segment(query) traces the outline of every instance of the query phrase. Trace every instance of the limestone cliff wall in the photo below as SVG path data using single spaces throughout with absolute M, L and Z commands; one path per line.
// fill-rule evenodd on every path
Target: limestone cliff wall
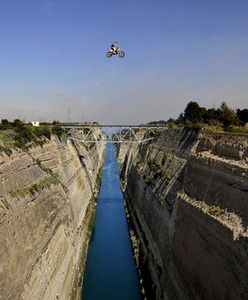
M 33 147 L 27 153 L 16 149 L 9 157 L 4 153 L 0 152 L 0 287 L 0 299 L 8 300 L 21 299 L 79 299 L 79 293 L 81 286 L 81 276 L 87 249 L 89 234 L 88 225 L 95 206 L 94 199 L 98 189 L 100 173 L 104 157 L 104 146 L 97 146 L 85 147 L 79 144 L 74 144 L 70 141 L 62 142 L 55 137 L 41 147 Z
M 132 149 L 127 145 L 120 146 L 117 150 L 117 155 L 121 164 L 121 174 L 131 227 L 135 255 L 144 285 L 147 299 L 246 299 L 248 290 L 247 280 L 248 276 L 248 231 L 247 227 L 248 199 L 248 176 L 247 137 L 240 135 L 214 135 L 200 134 L 184 129 L 177 129 L 164 132 L 152 141 Z

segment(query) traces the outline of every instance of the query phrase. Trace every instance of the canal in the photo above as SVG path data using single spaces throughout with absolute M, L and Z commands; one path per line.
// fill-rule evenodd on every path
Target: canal
M 106 150 L 106 154 L 100 191 L 97 202 L 96 217 L 95 228 L 89 246 L 83 285 L 83 300 L 142 300 L 140 292 L 139 280 L 133 256 L 126 217 L 125 212 L 123 194 L 120 187 L 119 170 L 118 162 L 115 157 L 115 150 L 113 144 L 107 144 Z

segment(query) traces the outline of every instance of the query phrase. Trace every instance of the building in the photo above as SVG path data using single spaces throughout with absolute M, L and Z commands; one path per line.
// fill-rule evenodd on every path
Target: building
M 37 121 L 33 121 L 31 122 L 33 126 L 38 127 L 39 127 L 39 122 Z

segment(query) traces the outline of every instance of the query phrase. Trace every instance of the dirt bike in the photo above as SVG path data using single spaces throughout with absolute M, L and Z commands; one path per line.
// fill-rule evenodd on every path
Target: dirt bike
M 111 59 L 112 55 L 117 55 L 121 58 L 123 58 L 125 56 L 125 52 L 120 48 L 119 47 L 114 50 L 110 48 L 107 52 L 106 55 L 109 59 L 110 57 Z

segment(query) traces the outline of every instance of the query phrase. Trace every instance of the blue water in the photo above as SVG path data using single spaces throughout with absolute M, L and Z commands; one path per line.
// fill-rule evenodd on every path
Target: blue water
M 118 164 L 116 160 L 113 144 L 107 144 L 105 161 L 103 171 L 103 176 L 100 191 L 97 202 L 96 217 L 95 228 L 89 246 L 83 286 L 83 300 L 142 300 L 139 288 L 139 280 L 132 252 L 128 229 L 123 202 L 123 195 L 120 188 L 120 184 Z

